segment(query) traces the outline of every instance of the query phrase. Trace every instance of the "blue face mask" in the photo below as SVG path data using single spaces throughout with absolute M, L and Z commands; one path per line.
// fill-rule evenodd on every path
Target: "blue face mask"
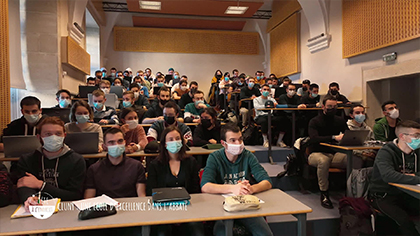
M 174 141 L 168 142 L 166 144 L 166 148 L 170 153 L 175 154 L 179 152 L 182 146 L 182 141 L 180 140 L 176 141 Z
M 174 79 L 178 79 L 178 75 L 174 75 Z
M 75 115 L 76 119 L 77 122 L 81 124 L 88 122 L 90 119 L 89 115 Z
M 195 100 L 195 105 L 198 106 L 200 104 L 204 104 L 204 101 L 200 100 L 196 101 Z
M 262 94 L 264 97 L 268 97 L 269 95 L 269 91 L 263 91 Z
M 259 76 L 257 76 L 257 80 L 260 80 L 262 78 Z
M 311 96 L 314 98 L 318 97 L 318 94 L 312 93 L 311 92 Z
M 229 81 L 229 77 L 225 77 L 225 81 L 228 82 Z
M 251 88 L 253 88 L 255 84 L 251 82 L 252 83 L 248 83 L 248 87 Z
M 360 124 L 364 122 L 366 118 L 367 117 L 363 114 L 360 114 L 356 115 L 354 119 L 355 119 L 356 122 Z
M 94 107 L 98 110 L 101 110 L 102 109 L 104 104 L 102 103 L 94 103 Z
M 163 87 L 164 83 L 161 82 L 161 83 L 156 84 L 159 86 L 157 87 Z
M 242 82 L 238 82 L 238 85 L 241 86 L 244 84 Z
M 60 99 L 59 102 L 59 106 L 62 108 L 66 108 L 70 105 L 70 101 L 67 99 Z
M 125 151 L 125 145 L 112 145 L 114 146 L 109 146 L 107 147 L 109 156 L 114 157 L 112 158 L 116 158 L 122 155 Z
M 272 88 L 272 84 L 269 84 L 269 87 Z
M 126 108 L 133 106 L 132 105 L 132 103 L 128 101 L 123 101 L 123 107 Z
M 419 148 L 420 148 L 420 139 L 415 138 L 411 138 L 411 142 L 406 144 L 408 145 L 410 149 L 415 150 Z

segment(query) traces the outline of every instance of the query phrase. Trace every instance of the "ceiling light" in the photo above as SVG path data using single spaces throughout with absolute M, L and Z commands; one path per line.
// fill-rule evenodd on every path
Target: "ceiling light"
M 225 12 L 225 14 L 235 14 L 239 15 L 240 14 L 244 14 L 247 10 L 250 7 L 246 6 L 228 6 L 228 7 Z
M 141 9 L 154 10 L 161 10 L 161 2 L 157 1 L 139 1 L 140 7 Z

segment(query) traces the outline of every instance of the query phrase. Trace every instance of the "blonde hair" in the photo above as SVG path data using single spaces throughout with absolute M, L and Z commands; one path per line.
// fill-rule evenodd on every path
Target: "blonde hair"
M 105 99 L 105 94 L 102 90 L 98 89 L 99 90 L 94 90 L 92 93 L 93 96 L 98 97 L 103 96 Z
M 99 86 L 102 84 L 107 84 L 105 85 L 111 86 L 111 83 L 107 80 L 102 80 L 99 82 Z

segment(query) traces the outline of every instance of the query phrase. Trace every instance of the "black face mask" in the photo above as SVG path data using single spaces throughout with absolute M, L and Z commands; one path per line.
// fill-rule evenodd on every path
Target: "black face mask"
M 201 119 L 201 121 L 203 128 L 207 129 L 212 126 L 212 124 L 211 119 Z
M 337 112 L 337 108 L 329 108 L 331 109 L 327 109 L 325 113 L 327 115 L 325 116 L 333 117 Z
M 164 117 L 165 122 L 171 125 L 175 122 L 175 117 L 171 117 L 165 116 Z
M 330 90 L 331 95 L 335 95 L 334 96 L 338 94 L 338 90 L 337 90 L 333 89 L 335 90 Z
M 191 93 L 192 94 L 193 94 L 198 90 L 196 88 L 192 88 L 190 89 Z
M 305 91 L 307 91 L 307 87 L 303 87 L 303 91 L 307 92 Z
M 96 78 L 101 79 L 103 77 L 101 75 L 97 75 Z
M 219 79 L 223 76 L 218 74 L 217 74 L 216 77 L 218 79 Z
M 167 100 L 160 100 L 160 104 L 163 106 L 169 101 Z

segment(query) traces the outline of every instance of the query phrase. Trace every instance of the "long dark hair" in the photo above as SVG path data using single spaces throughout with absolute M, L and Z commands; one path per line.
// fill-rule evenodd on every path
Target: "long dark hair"
M 82 106 L 86 108 L 88 110 L 90 119 L 93 119 L 93 112 L 91 108 L 87 102 L 83 100 L 79 100 L 75 102 L 74 102 L 70 110 L 69 119 L 70 117 L 70 122 L 76 122 L 77 120 L 75 115 L 77 107 Z
M 168 127 L 162 132 L 161 137 L 159 148 L 159 154 L 157 158 L 158 161 L 163 164 L 168 164 L 170 159 L 168 151 L 166 148 L 166 138 L 167 134 L 173 131 L 174 131 L 178 132 L 181 138 L 182 146 L 179 152 L 178 153 L 178 159 L 182 161 L 184 159 L 187 157 L 186 150 L 186 144 L 184 139 L 182 133 L 179 128 L 173 125 L 172 125 Z

